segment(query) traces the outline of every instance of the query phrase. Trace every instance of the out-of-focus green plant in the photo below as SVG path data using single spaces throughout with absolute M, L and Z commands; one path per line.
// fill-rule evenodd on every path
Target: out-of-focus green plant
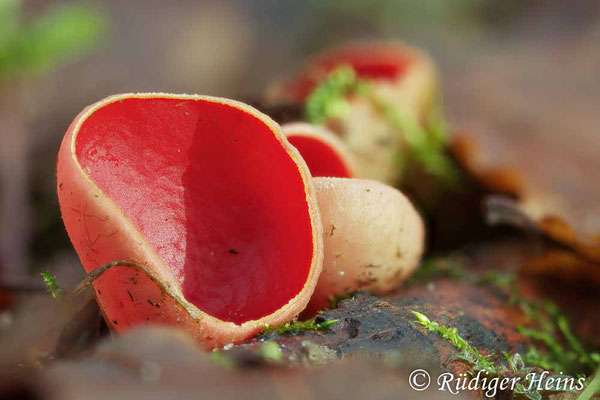
M 56 281 L 56 277 L 48 270 L 42 270 L 40 274 L 43 280 L 46 285 L 48 291 L 53 298 L 57 299 L 62 297 L 65 291 L 58 285 Z
M 0 79 L 17 79 L 26 76 L 36 75 L 45 73 L 60 64 L 77 58 L 94 48 L 102 37 L 106 27 L 106 20 L 102 12 L 96 7 L 86 4 L 73 3 L 65 4 L 56 4 L 48 7 L 43 14 L 31 19 L 25 20 L 22 15 L 22 0 L 0 0 Z
M 427 117 L 427 123 L 424 127 L 419 121 L 407 114 L 400 108 L 378 98 L 372 90 L 369 82 L 359 78 L 353 68 L 348 65 L 341 65 L 328 74 L 326 78 L 310 93 L 305 102 L 305 116 L 310 123 L 318 125 L 324 123 L 330 118 L 344 118 L 351 110 L 348 100 L 349 95 L 363 96 L 369 100 L 374 107 L 391 126 L 401 132 L 406 143 L 409 154 L 399 154 L 399 157 L 411 157 L 426 172 L 443 184 L 454 188 L 460 183 L 461 174 L 455 163 L 446 153 L 447 137 L 447 130 L 440 111 L 437 107 L 432 110 L 432 114 Z

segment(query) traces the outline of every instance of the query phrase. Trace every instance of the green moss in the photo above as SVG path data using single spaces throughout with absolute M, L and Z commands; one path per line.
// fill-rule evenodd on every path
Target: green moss
M 390 104 L 376 96 L 369 82 L 359 79 L 352 67 L 348 65 L 342 65 L 329 73 L 325 79 L 309 94 L 305 103 L 305 116 L 308 121 L 314 124 L 322 124 L 331 118 L 345 118 L 350 111 L 348 95 L 361 96 L 368 99 L 373 106 L 392 127 L 400 131 L 409 150 L 407 154 L 399 154 L 403 158 L 418 165 L 426 172 L 443 184 L 454 186 L 460 183 L 462 176 L 456 164 L 446 153 L 447 133 L 446 125 L 443 119 L 440 107 L 433 107 L 427 118 L 424 126 L 416 119 L 406 113 L 403 109 Z
M 549 300 L 541 300 L 535 301 L 524 298 L 520 293 L 513 276 L 496 273 L 490 275 L 485 279 L 480 279 L 479 283 L 508 291 L 510 303 L 520 308 L 523 313 L 533 324 L 526 326 L 520 325 L 516 328 L 522 335 L 532 340 L 536 345 L 530 347 L 524 357 L 525 361 L 529 364 L 558 373 L 567 373 L 572 375 L 589 374 L 600 366 L 600 353 L 589 351 L 573 332 L 569 320 L 558 306 Z
M 525 337 L 529 338 L 533 343 L 522 356 L 527 364 L 557 373 L 567 373 L 574 376 L 582 374 L 589 375 L 600 366 L 600 353 L 591 351 L 574 335 L 570 322 L 557 305 L 548 300 L 541 300 L 535 301 L 524 298 L 515 283 L 515 276 L 493 270 L 486 271 L 482 276 L 475 276 L 451 258 L 426 259 L 421 267 L 410 282 L 421 282 L 442 276 L 446 276 L 459 280 L 463 280 L 507 294 L 509 303 L 519 308 L 530 321 L 528 325 L 517 326 L 517 330 Z
M 500 379 L 515 377 L 520 378 L 509 398 L 535 400 L 542 400 L 542 393 L 536 389 L 537 385 L 530 385 L 530 380 L 536 371 L 532 366 L 528 366 L 525 359 L 518 353 L 512 355 L 507 352 L 502 353 L 506 365 L 498 360 L 495 364 L 492 360 L 497 358 L 495 354 L 484 355 L 458 334 L 456 328 L 450 328 L 432 321 L 422 313 L 411 311 L 417 319 L 417 323 L 430 331 L 438 334 L 448 341 L 461 352 L 456 358 L 468 364 L 472 369 L 468 371 L 471 376 L 475 376 L 477 371 L 487 371 L 490 379 L 496 377 Z M 538 387 L 550 388 L 545 392 L 565 392 L 571 390 L 561 386 L 556 378 L 571 379 L 571 376 L 561 374 L 557 375 L 547 375 L 541 378 L 542 382 Z
M 57 299 L 62 297 L 64 293 L 64 290 L 60 288 L 58 284 L 56 283 L 56 279 L 54 275 L 48 270 L 42 270 L 40 274 L 41 275 L 46 286 L 48 291 L 53 298 Z
M 335 324 L 340 321 L 338 319 L 328 320 L 319 323 L 315 322 L 315 318 L 305 321 L 297 321 L 292 323 L 288 323 L 278 328 L 272 328 L 267 324 L 265 324 L 265 328 L 262 333 L 264 335 L 272 333 L 284 334 L 294 332 L 305 331 L 309 331 L 328 330 Z
M 600 393 L 600 366 L 596 372 L 594 378 L 589 383 L 584 391 L 578 396 L 577 400 L 590 400 L 594 394 Z
M 214 350 L 210 352 L 209 351 L 208 356 L 211 361 L 218 366 L 225 369 L 232 369 L 236 366 L 234 360 L 222 351 L 218 350 Z
M 397 107 L 393 106 L 370 94 L 369 97 L 376 109 L 378 109 L 389 124 L 401 132 L 409 150 L 408 157 L 408 161 L 415 163 L 421 167 L 427 173 L 438 180 L 438 182 L 451 186 L 457 186 L 460 182 L 461 178 L 461 174 L 456 164 L 446 153 L 446 134 L 440 131 L 442 124 L 436 125 L 434 135 L 428 130 L 431 126 L 424 127 L 414 118 L 410 116 L 403 110 Z
M 305 116 L 308 121 L 314 124 L 321 124 L 330 118 L 343 118 L 349 111 L 349 105 L 346 96 L 356 91 L 358 83 L 357 77 L 353 68 L 347 65 L 343 65 L 330 72 L 326 78 L 311 92 L 307 98 L 305 105 Z
M 280 347 L 277 342 L 271 341 L 265 341 L 261 346 L 259 350 L 259 354 L 264 360 L 268 362 L 279 363 L 283 361 L 282 353 Z
M 492 361 L 490 355 L 484 355 L 477 349 L 472 346 L 463 338 L 458 334 L 456 328 L 450 328 L 433 321 L 423 314 L 413 310 L 412 313 L 417 319 L 417 323 L 428 330 L 428 331 L 437 333 L 449 342 L 456 348 L 462 352 L 459 358 L 472 364 L 475 370 L 485 370 L 491 373 L 496 372 L 496 367 Z
M 517 328 L 522 335 L 534 341 L 537 346 L 531 346 L 525 356 L 526 362 L 555 372 L 565 372 L 573 375 L 582 374 L 588 375 L 600 366 L 600 353 L 589 351 L 573 333 L 568 319 L 555 304 L 548 301 L 530 301 L 513 294 L 511 298 L 534 323 L 534 327 L 526 326 L 518 326 Z
M 457 260 L 452 258 L 431 257 L 423 260 L 420 267 L 417 270 L 411 277 L 407 284 L 421 283 L 432 280 L 432 279 L 440 277 L 447 277 L 459 280 L 466 280 L 468 277 L 468 272 L 465 270 L 463 265 Z
M 266 341 L 261 343 L 259 348 L 254 351 L 253 355 L 257 357 L 255 360 L 263 363 L 279 363 L 283 362 L 283 355 L 279 344 L 273 341 Z M 218 366 L 225 369 L 232 369 L 244 364 L 238 364 L 234 358 L 228 352 L 228 350 L 214 350 L 208 353 L 208 356 L 211 361 Z M 228 348 L 229 346 L 224 347 Z

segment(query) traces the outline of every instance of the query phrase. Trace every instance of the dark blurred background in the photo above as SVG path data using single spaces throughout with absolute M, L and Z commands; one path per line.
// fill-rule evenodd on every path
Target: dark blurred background
M 428 50 L 439 64 L 444 90 L 446 113 L 453 127 L 473 131 L 492 151 L 492 156 L 515 166 L 526 165 L 532 176 L 547 180 L 566 169 L 596 189 L 600 184 L 600 2 L 596 0 L 489 0 L 358 0 L 336 1 L 310 0 L 169 0 L 108 0 L 82 3 L 41 0 L 0 0 L 0 271 L 3 284 L 25 284 L 42 268 L 53 269 L 64 284 L 72 284 L 83 274 L 61 223 L 55 191 L 55 160 L 62 137 L 73 117 L 87 105 L 108 95 L 122 92 L 155 91 L 205 94 L 242 99 L 257 98 L 270 80 L 292 70 L 306 57 L 329 46 L 351 39 L 398 38 Z M 522 157 L 524 150 L 546 154 L 532 162 Z M 577 163 L 573 163 L 564 154 L 576 155 Z M 585 200 L 600 203 L 600 197 Z

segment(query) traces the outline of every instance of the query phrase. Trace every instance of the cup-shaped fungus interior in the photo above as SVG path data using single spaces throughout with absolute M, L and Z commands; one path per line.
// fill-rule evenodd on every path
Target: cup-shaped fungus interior
M 344 156 L 335 149 L 332 144 L 327 142 L 316 136 L 302 135 L 293 135 L 288 135 L 288 140 L 293 146 L 297 148 L 305 161 L 313 177 L 340 177 L 351 178 L 353 174 Z
M 180 285 L 184 297 L 204 312 L 222 320 L 239 324 L 269 315 L 286 304 L 302 290 L 310 271 L 313 254 L 313 235 L 305 179 L 295 160 L 269 125 L 249 112 L 234 106 L 204 99 L 155 98 L 124 98 L 101 107 L 82 122 L 75 139 L 75 157 L 87 175 L 122 212 L 142 235 Z

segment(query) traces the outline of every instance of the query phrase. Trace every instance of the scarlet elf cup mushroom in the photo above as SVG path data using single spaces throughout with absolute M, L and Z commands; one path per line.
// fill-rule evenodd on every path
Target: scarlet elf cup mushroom
M 423 251 L 425 229 L 422 219 L 409 200 L 400 191 L 379 182 L 361 179 L 346 179 L 354 176 L 351 154 L 347 150 L 344 143 L 325 129 L 304 123 L 292 123 L 281 126 L 290 142 L 297 147 L 313 175 L 324 232 L 324 261 L 323 270 L 305 315 L 310 315 L 329 305 L 332 298 L 359 290 L 367 290 L 381 295 L 395 288 L 417 268 Z
M 350 178 L 355 176 L 355 167 L 353 161 L 352 156 L 344 143 L 336 136 L 324 128 L 306 123 L 298 122 L 282 125 L 282 129 L 286 135 L 289 142 L 298 150 L 310 169 L 312 176 L 323 177 L 345 177 Z
M 276 123 L 256 110 L 239 102 L 212 97 L 162 94 L 130 94 L 110 97 L 88 107 L 77 116 L 66 133 L 58 156 L 57 173 L 58 193 L 62 215 L 70 238 L 86 270 L 90 272 L 107 263 L 113 262 L 93 283 L 98 301 L 107 322 L 116 332 L 147 323 L 178 325 L 192 334 L 206 349 L 241 341 L 259 333 L 266 324 L 278 326 L 292 319 L 306 307 L 321 271 L 323 251 L 321 224 L 312 181 L 307 167 L 295 148 L 290 145 Z
M 424 249 L 425 231 L 422 219 L 409 200 L 397 189 L 376 181 L 360 179 L 318 177 L 314 180 L 324 233 L 324 251 L 323 270 L 307 310 L 308 315 L 328 306 L 333 298 L 360 290 L 370 291 L 375 294 L 384 294 L 396 288 L 413 273 L 418 266 Z

